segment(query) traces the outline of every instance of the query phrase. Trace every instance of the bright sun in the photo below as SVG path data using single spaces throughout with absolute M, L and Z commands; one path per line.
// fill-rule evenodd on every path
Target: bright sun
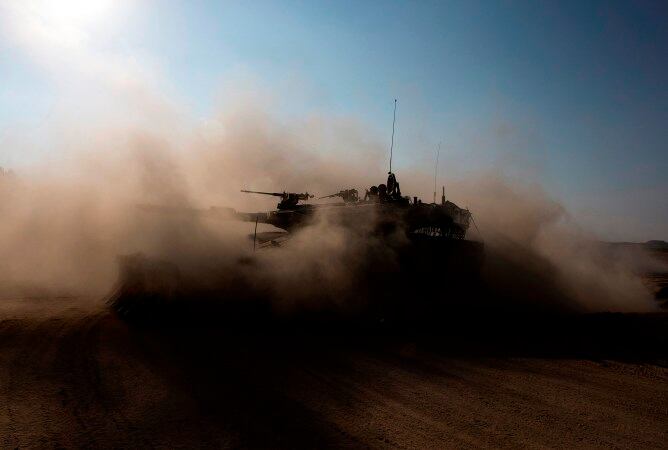
M 65 27 L 79 27 L 88 25 L 104 17 L 109 11 L 113 4 L 113 0 L 48 0 L 39 3 L 38 12 L 43 18 L 46 21 L 52 22 L 53 25 Z
M 17 22 L 21 28 L 21 32 L 28 34 L 31 39 L 35 39 L 49 45 L 72 46 L 77 46 L 89 41 L 96 31 L 108 24 L 120 0 L 24 0 L 23 4 L 18 2 L 15 7 Z

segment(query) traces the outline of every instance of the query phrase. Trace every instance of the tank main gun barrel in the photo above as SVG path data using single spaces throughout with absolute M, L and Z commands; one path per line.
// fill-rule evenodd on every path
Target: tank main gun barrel
M 285 192 L 281 193 L 263 192 L 259 191 L 241 190 L 241 192 L 246 193 L 251 193 L 258 194 L 276 196 L 281 197 L 285 197 L 288 195 Z
M 248 190 L 241 190 L 241 192 L 275 196 L 282 197 L 283 199 L 292 198 L 296 198 L 300 200 L 307 200 L 314 197 L 314 195 L 307 193 L 309 192 L 303 193 L 290 193 L 284 192 L 280 193 L 272 192 L 252 191 Z

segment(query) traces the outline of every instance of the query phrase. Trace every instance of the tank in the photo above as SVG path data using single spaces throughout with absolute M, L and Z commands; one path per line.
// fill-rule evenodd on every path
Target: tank
M 338 202 L 312 204 L 307 202 L 315 196 L 307 193 L 272 192 L 241 190 L 247 194 L 275 196 L 281 198 L 276 209 L 268 212 L 239 212 L 229 208 L 213 207 L 207 210 L 176 210 L 155 206 L 145 205 L 141 208 L 152 213 L 185 214 L 254 222 L 256 231 L 252 234 L 253 248 L 261 252 L 289 246 L 293 235 L 310 226 L 316 226 L 321 216 L 342 227 L 350 237 L 380 243 L 380 248 L 371 246 L 360 257 L 364 262 L 352 283 L 354 296 L 363 300 L 366 317 L 392 317 L 405 316 L 415 310 L 426 311 L 436 297 L 440 303 L 448 292 L 475 285 L 484 259 L 484 244 L 466 238 L 473 219 L 470 211 L 446 200 L 443 192 L 440 203 L 424 203 L 418 197 L 403 196 L 395 174 L 389 172 L 386 183 L 370 186 L 361 197 L 358 190 L 350 188 L 324 196 L 318 199 L 339 198 Z M 178 269 L 167 264 L 156 264 L 139 255 L 122 258 L 121 270 L 122 278 L 115 293 L 110 299 L 111 307 L 125 317 L 146 314 L 146 308 L 154 311 L 170 304 L 178 304 L 179 298 L 187 295 L 178 281 Z M 252 303 L 245 288 L 233 290 L 241 301 L 237 302 L 238 310 L 248 311 Z M 259 223 L 268 224 L 285 231 L 257 233 Z M 253 266 L 252 258 L 239 263 Z M 410 308 L 406 308 L 406 298 L 410 298 Z M 161 277 L 167 278 L 163 284 L 159 281 Z M 435 296 L 434 291 L 443 291 Z
M 358 292 L 368 292 L 367 298 L 381 298 L 384 305 L 375 305 L 382 308 L 392 304 L 395 309 L 400 308 L 407 297 L 412 299 L 413 304 L 446 296 L 449 304 L 465 302 L 478 283 L 485 256 L 483 242 L 466 238 L 474 219 L 470 211 L 447 200 L 443 189 L 440 203 L 424 203 L 417 197 L 404 196 L 394 173 L 389 172 L 386 183 L 371 186 L 361 198 L 357 189 L 346 189 L 319 198 L 340 198 L 341 202 L 324 204 L 297 204 L 291 208 L 259 213 L 232 213 L 241 220 L 270 224 L 288 233 L 261 233 L 252 237 L 258 249 L 276 249 L 290 244 L 290 236 L 305 227 L 313 225 L 320 216 L 326 216 L 329 221 L 343 226 L 349 234 L 358 233 L 362 238 L 378 240 L 388 252 L 365 255 L 367 266 L 357 288 Z M 389 253 L 395 259 L 391 264 L 382 259 Z M 304 194 L 298 194 L 305 200 Z

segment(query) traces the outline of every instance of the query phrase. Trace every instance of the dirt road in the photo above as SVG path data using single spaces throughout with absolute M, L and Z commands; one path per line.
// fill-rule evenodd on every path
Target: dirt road
M 384 344 L 344 342 L 331 338 L 321 346 L 298 337 L 261 344 L 242 335 L 223 337 L 203 334 L 183 339 L 177 332 L 169 337 L 133 330 L 99 306 L 83 307 L 60 300 L 57 314 L 50 308 L 4 306 L 0 320 L 0 440 L 1 448 L 114 447 L 327 447 L 334 446 L 424 448 L 465 447 L 593 447 L 664 448 L 668 438 L 668 370 L 660 365 L 599 360 L 481 355 L 449 355 L 414 342 L 395 340 Z

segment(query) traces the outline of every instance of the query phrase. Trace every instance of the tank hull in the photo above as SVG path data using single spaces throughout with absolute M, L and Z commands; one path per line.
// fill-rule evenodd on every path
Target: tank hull
M 146 324 L 193 323 L 210 322 L 232 328 L 252 326 L 273 326 L 277 324 L 332 323 L 391 323 L 410 321 L 430 320 L 447 309 L 464 305 L 471 299 L 477 285 L 484 260 L 484 245 L 478 242 L 416 235 L 392 249 L 390 261 L 386 257 L 388 252 L 367 254 L 349 281 L 349 287 L 334 300 L 327 293 L 315 294 L 305 301 L 301 295 L 301 303 L 291 310 L 277 313 L 276 305 L 284 304 L 286 299 L 278 295 L 271 285 L 256 282 L 256 278 L 265 279 L 259 271 L 264 270 L 255 257 L 238 261 L 239 273 L 214 286 L 204 285 L 183 275 L 175 264 L 153 261 L 139 254 L 119 258 L 119 279 L 115 289 L 108 299 L 109 306 L 127 321 Z M 282 251 L 272 247 L 264 251 Z

